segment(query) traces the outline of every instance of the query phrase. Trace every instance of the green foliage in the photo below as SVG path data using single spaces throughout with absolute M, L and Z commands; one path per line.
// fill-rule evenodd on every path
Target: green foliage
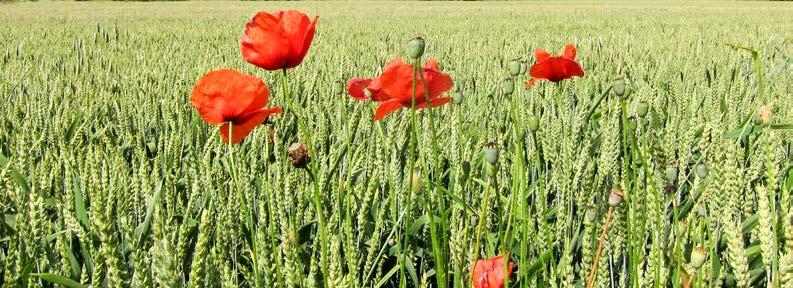
M 518 266 L 509 283 L 511 287 L 583 287 L 593 265 L 608 211 L 612 214 L 593 283 L 599 287 L 669 287 L 751 287 L 783 287 L 793 279 L 793 159 L 793 107 L 792 94 L 793 8 L 780 3 L 698 2 L 695 9 L 675 2 L 621 2 L 593 5 L 564 2 L 448 3 L 333 2 L 279 3 L 59 3 L 4 4 L 0 16 L 0 156 L 0 287 L 377 287 L 469 287 L 471 265 L 477 259 L 506 254 Z M 415 114 L 417 142 L 410 141 L 411 110 L 399 110 L 379 123 L 371 121 L 376 105 L 334 93 L 335 84 L 353 77 L 376 75 L 391 58 L 406 57 L 406 42 L 418 36 L 426 40 L 425 58 L 437 59 L 466 100 Z M 273 117 L 231 150 L 220 140 L 218 128 L 204 124 L 189 103 L 192 87 L 203 72 L 227 67 L 256 75 L 269 84 L 271 105 L 284 107 L 285 114 Z M 285 74 L 262 71 L 244 62 L 238 48 L 245 21 L 257 11 L 291 8 L 320 16 L 316 38 L 303 64 Z M 530 75 L 516 75 L 512 95 L 501 93 L 511 60 L 533 61 L 533 48 L 555 49 L 574 42 L 586 76 L 558 83 L 538 82 L 530 90 L 522 89 Z M 308 144 L 312 161 L 306 170 L 289 165 L 286 148 L 297 140 Z M 708 255 L 699 270 L 689 264 L 693 248 L 701 246 Z M 484 144 L 494 141 L 499 149 L 493 165 L 485 158 Z M 625 193 L 622 202 L 609 210 L 608 197 L 614 187 Z M 610 89 L 619 77 L 630 92 L 618 97 Z M 772 111 L 770 124 L 758 119 L 761 105 Z M 410 189 L 414 171 L 421 189 Z

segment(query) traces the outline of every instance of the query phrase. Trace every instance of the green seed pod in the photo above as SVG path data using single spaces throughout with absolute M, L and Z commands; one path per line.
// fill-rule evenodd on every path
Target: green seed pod
M 334 84 L 333 88 L 334 94 L 339 95 L 343 94 L 345 89 L 344 84 L 342 81 L 336 81 Z
M 514 80 L 511 78 L 506 78 L 502 84 L 504 95 L 510 95 L 514 92 L 515 86 Z
M 701 163 L 699 164 L 698 164 L 696 168 L 696 172 L 697 176 L 704 179 L 708 174 L 708 169 L 707 165 Z
M 486 144 L 485 143 L 484 154 L 486 161 L 492 165 L 494 165 L 498 162 L 499 156 L 499 150 L 498 146 L 496 142 L 490 142 Z
M 419 37 L 418 37 L 409 41 L 408 46 L 408 53 L 410 58 L 413 59 L 420 59 L 423 54 L 425 50 L 425 42 L 423 38 Z
M 637 123 L 636 118 L 635 116 L 630 116 L 632 117 L 629 117 L 627 122 L 626 123 L 626 128 L 629 132 L 634 133 L 637 127 Z
M 529 129 L 533 132 L 536 132 L 539 128 L 539 117 L 535 116 L 531 115 L 533 116 L 529 116 L 528 121 L 528 125 Z
M 520 62 L 516 60 L 513 60 L 507 63 L 507 68 L 511 76 L 515 77 L 516 76 L 520 75 L 521 71 L 521 64 Z
M 518 73 L 522 75 L 526 73 L 528 69 L 528 66 L 526 62 L 524 61 L 523 60 L 520 64 L 520 73 Z
M 676 237 L 684 238 L 685 235 L 687 230 L 688 230 L 688 223 L 684 220 L 678 222 L 675 228 Z
M 150 154 L 155 155 L 156 155 L 158 151 L 158 147 L 155 141 L 149 141 L 146 145 L 147 148 Z
M 671 166 L 666 168 L 666 178 L 668 182 L 674 182 L 676 179 L 677 181 L 678 173 L 678 167 L 674 166 Z
M 612 89 L 615 95 L 622 98 L 626 98 L 631 95 L 631 90 L 630 85 L 627 84 L 625 80 L 621 79 L 613 82 L 612 83 Z
M 455 91 L 453 94 L 452 99 L 453 103 L 457 105 L 458 105 L 462 104 L 464 99 L 464 94 L 461 92 L 463 91 Z
M 597 210 L 593 208 L 588 208 L 586 211 L 585 215 L 586 219 L 589 223 L 593 223 L 596 219 L 597 215 Z
M 649 110 L 649 104 L 643 101 L 640 101 L 637 105 L 636 109 L 637 111 L 637 115 L 640 117 L 644 117 L 648 114 Z
M 696 269 L 699 269 L 704 263 L 707 259 L 707 251 L 702 247 L 700 246 L 696 246 L 698 247 L 693 248 L 691 252 L 690 261 L 691 266 Z

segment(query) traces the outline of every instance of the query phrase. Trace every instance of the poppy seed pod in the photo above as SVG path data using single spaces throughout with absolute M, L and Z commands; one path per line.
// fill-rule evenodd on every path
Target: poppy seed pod
M 520 73 L 518 73 L 522 75 L 526 73 L 528 69 L 528 66 L 526 62 L 525 61 L 521 61 L 520 64 Z
M 635 116 L 632 116 L 628 118 L 625 127 L 626 125 L 626 129 L 632 133 L 636 133 L 635 132 L 637 125 L 637 120 Z
M 702 266 L 707 259 L 707 251 L 701 246 L 697 246 L 692 249 L 690 259 L 690 264 L 691 264 L 693 268 L 698 269 Z
M 498 162 L 499 156 L 499 151 L 497 143 L 493 141 L 494 142 L 488 142 L 485 146 L 484 150 L 484 154 L 486 161 L 492 165 L 494 165 Z
M 631 90 L 630 85 L 627 84 L 625 80 L 621 79 L 612 82 L 612 89 L 615 95 L 622 98 L 626 98 L 631 95 Z
M 408 42 L 408 53 L 410 58 L 413 59 L 417 59 L 421 58 L 425 50 L 425 42 L 423 38 L 419 37 L 413 39 Z
M 618 206 L 622 201 L 624 194 L 622 191 L 616 188 L 613 188 L 609 196 L 608 202 L 609 206 L 614 207 Z
M 507 68 L 511 76 L 515 77 L 516 76 L 520 75 L 521 69 L 521 64 L 520 62 L 516 60 L 513 60 L 507 63 Z
M 452 99 L 454 104 L 459 105 L 463 103 L 464 97 L 464 95 L 461 90 L 460 92 L 459 90 L 453 93 Z
M 306 168 L 308 163 L 310 163 L 311 159 L 308 153 L 308 149 L 306 144 L 301 142 L 297 142 L 292 144 L 291 144 L 287 151 L 290 162 L 295 168 Z
M 514 91 L 515 86 L 514 81 L 512 78 L 506 78 L 502 84 L 504 95 L 511 95 Z
M 696 172 L 697 176 L 701 178 L 705 178 L 708 174 L 708 169 L 707 165 L 701 163 L 699 164 L 698 164 L 696 168 Z
M 585 219 L 590 223 L 592 223 L 596 220 L 597 214 L 597 210 L 593 208 L 588 208 L 586 211 L 585 215 Z
M 637 105 L 636 109 L 638 117 L 644 117 L 648 114 L 649 110 L 649 104 L 643 101 L 640 101 Z
M 536 132 L 539 128 L 539 117 L 533 115 L 528 117 L 528 125 L 529 129 L 533 132 Z
M 345 90 L 345 86 L 343 82 L 341 81 L 336 81 L 334 84 L 333 89 L 333 93 L 337 95 L 341 95 Z
M 677 181 L 678 173 L 678 167 L 674 166 L 671 166 L 666 168 L 666 180 L 669 182 L 674 182 L 676 179 Z

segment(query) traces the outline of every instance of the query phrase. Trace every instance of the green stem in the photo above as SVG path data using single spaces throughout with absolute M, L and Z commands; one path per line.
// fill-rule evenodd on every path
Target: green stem
M 258 260 L 255 230 L 253 219 L 254 220 L 252 209 L 245 200 L 243 193 L 239 188 L 239 184 L 234 157 L 232 140 L 233 138 L 233 123 L 228 123 L 229 127 L 229 134 L 227 143 L 230 161 L 230 168 L 232 176 L 232 187 L 236 192 L 241 208 L 247 214 L 245 219 L 246 225 L 250 234 L 248 238 L 251 246 L 251 254 L 254 277 L 254 284 L 258 287 L 260 278 L 257 264 Z

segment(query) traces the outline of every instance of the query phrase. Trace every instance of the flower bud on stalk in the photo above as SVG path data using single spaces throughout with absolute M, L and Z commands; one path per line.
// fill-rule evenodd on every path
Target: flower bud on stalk
M 498 162 L 499 156 L 499 151 L 497 143 L 494 141 L 486 143 L 485 145 L 484 154 L 486 161 L 492 165 L 494 165 Z
M 708 169 L 707 165 L 701 163 L 699 164 L 698 164 L 696 168 L 696 172 L 697 176 L 701 178 L 705 178 L 708 174 Z
M 459 91 L 455 91 L 452 96 L 452 100 L 454 104 L 459 105 L 463 103 L 464 98 L 464 94 L 461 91 L 457 90 Z
M 307 164 L 311 162 L 311 159 L 308 153 L 308 149 L 305 143 L 300 142 L 296 142 L 291 145 L 288 149 L 288 156 L 291 164 L 296 168 L 306 168 Z
M 423 38 L 419 37 L 413 39 L 408 42 L 408 53 L 411 59 L 412 59 L 416 60 L 421 58 L 425 50 L 425 42 Z
M 669 182 L 674 182 L 678 177 L 678 168 L 675 166 L 670 166 L 666 168 L 666 180 Z
M 520 73 L 518 73 L 522 75 L 526 73 L 528 69 L 528 66 L 526 62 L 525 61 L 521 61 L 520 64 Z
M 511 78 L 506 78 L 502 84 L 504 95 L 510 95 L 514 92 L 515 86 L 514 80 Z
M 528 117 L 528 125 L 529 129 L 533 132 L 536 132 L 539 128 L 539 118 L 536 116 L 532 116 L 534 115 Z
M 337 95 L 340 95 L 344 93 L 345 89 L 345 84 L 341 81 L 336 81 L 334 84 L 333 89 L 333 93 Z
M 621 98 L 626 98 L 631 95 L 631 90 L 630 86 L 625 80 L 621 79 L 612 82 L 612 89 L 615 95 L 616 95 Z
M 507 63 L 507 68 L 511 76 L 515 77 L 521 74 L 521 62 L 520 62 L 516 60 L 513 60 Z

